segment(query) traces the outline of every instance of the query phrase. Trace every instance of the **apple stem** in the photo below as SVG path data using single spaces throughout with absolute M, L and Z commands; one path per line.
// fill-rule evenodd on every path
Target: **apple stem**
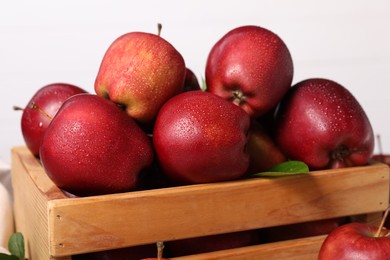
M 158 260 L 162 260 L 163 256 L 164 243 L 162 241 L 158 241 L 160 242 L 157 242 L 157 258 Z
M 379 237 L 382 230 L 388 214 L 390 209 L 390 204 L 384 213 L 383 217 L 382 218 L 381 222 L 375 235 L 375 237 Z
M 52 120 L 52 117 L 43 110 L 33 102 L 31 102 L 29 107 L 37 111 L 50 120 Z
M 156 25 L 158 26 L 157 35 L 160 36 L 161 36 L 162 25 L 163 24 L 159 23 Z
M 239 106 L 241 103 L 245 101 L 245 96 L 241 90 L 237 89 L 232 92 L 232 98 L 233 103 Z
M 13 106 L 13 110 L 18 111 L 24 111 L 24 108 L 22 108 L 18 106 Z

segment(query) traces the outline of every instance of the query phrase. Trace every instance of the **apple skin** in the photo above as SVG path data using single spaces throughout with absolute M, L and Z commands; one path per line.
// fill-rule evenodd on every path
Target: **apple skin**
M 261 229 L 259 231 L 263 240 L 261 241 L 267 243 L 281 241 L 290 240 L 300 238 L 322 235 L 328 234 L 336 228 L 340 226 L 350 222 L 349 217 L 336 217 L 338 218 L 325 219 L 292 224 L 272 227 Z
M 107 98 L 125 107 L 128 114 L 137 121 L 146 124 L 153 122 L 160 108 L 168 99 L 182 91 L 185 78 L 186 69 L 184 60 L 182 56 L 168 41 L 157 35 L 141 32 L 130 32 L 119 37 L 110 45 L 105 54 L 101 63 L 95 82 L 95 91 L 97 95 Z
M 270 30 L 257 26 L 248 25 L 235 28 L 223 36 L 212 48 L 207 58 L 205 75 L 207 90 L 224 98 L 240 106 L 253 118 L 257 118 L 263 115 L 277 105 L 277 104 L 291 86 L 294 71 L 292 58 L 288 48 L 281 38 Z
M 168 253 L 168 257 L 177 257 L 204 253 L 216 251 L 236 248 L 258 244 L 260 242 L 257 230 L 247 230 L 245 231 L 241 231 L 207 236 L 184 239 L 166 242 L 166 248 Z
M 188 68 L 186 68 L 186 72 L 184 84 L 183 88 L 183 92 L 195 90 L 201 90 L 201 88 L 198 80 L 196 76 L 192 70 Z
M 250 162 L 248 170 L 248 175 L 253 174 L 265 171 L 278 164 L 286 161 L 287 157 L 282 153 L 280 149 L 275 143 L 272 137 L 268 133 L 266 129 L 258 122 L 254 120 L 252 120 L 249 130 L 248 151 L 250 155 Z
M 389 259 L 390 253 L 390 237 L 384 237 L 389 235 L 389 230 L 383 228 L 379 237 L 374 237 L 375 234 L 378 228 L 369 225 L 365 223 L 348 223 L 333 230 L 325 239 L 320 249 L 318 260 L 347 260 L 351 259 L 368 260 L 384 260 Z
M 311 170 L 366 165 L 369 161 L 372 155 L 374 147 L 374 134 L 369 120 L 365 112 L 357 100 L 346 88 L 334 81 L 322 78 L 311 78 L 299 82 L 291 88 L 281 102 L 276 112 L 275 126 L 275 141 L 282 151 L 288 158 L 305 162 Z
M 153 140 L 155 151 L 162 171 L 172 180 L 177 183 L 184 184 L 207 183 L 237 179 L 245 175 L 249 162 L 249 154 L 246 148 L 248 138 L 247 134 L 250 123 L 249 115 L 239 107 L 212 93 L 200 91 L 191 91 L 182 93 L 168 100 L 161 109 L 157 117 L 154 129 Z
M 49 116 L 54 117 L 57 112 L 65 100 L 71 96 L 82 93 L 87 93 L 84 89 L 74 85 L 66 83 L 51 83 L 40 88 L 32 97 L 24 109 L 21 119 L 21 129 L 24 140 L 27 147 L 35 157 L 39 157 L 39 150 L 45 132 L 51 120 L 36 110 L 30 107 L 30 103 L 35 103 L 39 108 L 46 112 Z
M 139 176 L 141 171 L 151 165 L 154 155 L 151 140 L 136 123 L 132 118 L 111 101 L 92 94 L 78 94 L 65 101 L 47 129 L 40 150 L 40 156 L 42 164 L 47 174 L 58 187 L 77 196 L 84 196 L 123 192 L 136 189 Z

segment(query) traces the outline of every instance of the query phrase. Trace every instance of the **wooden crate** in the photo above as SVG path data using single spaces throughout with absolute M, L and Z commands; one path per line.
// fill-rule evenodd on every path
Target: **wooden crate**
M 387 165 L 379 163 L 362 167 L 353 167 L 335 170 L 314 171 L 307 175 L 298 175 L 274 179 L 260 178 L 209 184 L 205 184 L 78 198 L 69 198 L 50 181 L 39 162 L 25 147 L 14 147 L 12 151 L 12 171 L 16 229 L 24 234 L 28 258 L 32 260 L 58 259 L 70 260 L 72 255 L 83 253 L 164 241 L 266 227 L 344 216 L 361 216 L 360 221 L 376 222 L 389 203 L 389 169 Z M 319 248 L 325 236 L 320 236 L 275 243 L 259 245 L 192 256 L 182 257 L 176 259 L 316 259 Z

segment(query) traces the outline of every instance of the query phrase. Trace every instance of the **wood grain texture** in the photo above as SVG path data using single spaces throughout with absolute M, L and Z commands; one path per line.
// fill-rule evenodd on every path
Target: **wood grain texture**
M 257 259 L 278 260 L 282 259 L 295 260 L 318 260 L 318 253 L 323 241 L 326 237 L 325 235 L 313 237 L 266 244 L 245 247 L 214 252 L 195 255 L 172 258 L 171 260 L 215 260 L 219 259 L 228 260 L 252 260 Z
M 309 174 L 285 177 L 274 179 L 260 178 L 209 184 L 193 185 L 179 187 L 78 198 L 67 198 L 47 177 L 39 162 L 27 152 L 25 146 L 13 149 L 14 164 L 15 186 L 19 197 L 23 196 L 14 207 L 19 208 L 17 215 L 20 227 L 38 224 L 42 248 L 39 255 L 44 255 L 42 251 L 54 259 L 82 253 L 185 238 L 267 227 L 342 216 L 364 215 L 384 211 L 389 203 L 389 169 L 387 165 L 377 164 L 361 167 L 353 167 L 334 170 L 315 171 Z M 27 215 L 36 214 L 35 219 L 22 218 L 26 210 L 30 210 Z M 27 188 L 20 190 L 21 185 Z
M 16 148 L 12 150 L 12 184 L 14 192 L 14 205 L 15 227 L 17 231 L 22 232 L 25 239 L 26 258 L 31 259 L 53 259 L 49 252 L 49 218 L 47 204 L 49 199 L 58 197 L 59 192 L 58 188 L 54 187 L 54 194 L 52 183 L 48 182 L 46 175 L 42 173 L 42 169 L 39 163 L 26 148 Z M 71 260 L 70 256 L 62 258 L 55 258 L 58 260 Z M 40 185 L 40 190 L 36 185 Z

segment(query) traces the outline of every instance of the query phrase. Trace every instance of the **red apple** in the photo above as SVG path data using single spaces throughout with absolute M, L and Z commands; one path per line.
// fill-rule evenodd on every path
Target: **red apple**
M 153 160 L 153 149 L 150 139 L 130 116 L 112 102 L 96 95 L 86 94 L 80 94 L 71 97 L 63 104 L 47 129 L 40 150 L 41 162 L 47 174 L 58 187 L 78 196 L 95 195 L 128 191 L 136 188 L 140 172 L 151 164 Z
M 286 156 L 283 154 L 272 138 L 263 127 L 261 124 L 256 121 L 252 120 L 251 125 L 249 131 L 248 150 L 250 155 L 250 162 L 248 170 L 248 174 L 252 174 L 262 172 L 267 170 L 274 166 L 287 160 Z
M 192 70 L 188 68 L 186 68 L 186 72 L 184 84 L 183 89 L 184 92 L 188 91 L 197 90 L 201 90 L 201 88 L 198 80 L 196 76 Z
M 305 222 L 286 225 L 272 227 L 261 229 L 260 232 L 263 242 L 267 243 L 272 242 L 288 240 L 313 236 L 323 235 L 328 234 L 336 228 L 349 222 L 349 217 L 340 217 L 334 218 Z
M 305 162 L 311 169 L 336 168 L 363 165 L 367 164 L 372 155 L 374 147 L 374 136 L 370 122 L 365 112 L 355 97 L 343 86 L 329 79 L 311 78 L 300 82 L 293 86 L 281 102 L 276 114 L 275 141 L 288 158 Z
M 280 37 L 270 30 L 257 26 L 241 26 L 230 31 L 221 38 L 212 48 L 207 58 L 205 76 L 206 80 L 207 90 L 224 98 L 240 106 L 253 118 L 260 117 L 277 105 L 277 104 L 291 86 L 293 75 L 293 63 L 291 55 L 286 45 Z
M 246 230 L 248 231 L 243 231 L 221 234 L 198 237 L 178 240 L 166 242 L 167 251 L 168 251 L 169 257 L 177 257 L 197 254 L 223 250 L 236 248 L 258 244 L 259 243 L 259 239 L 257 231 L 253 230 Z
M 321 246 L 319 253 L 318 260 L 357 260 L 355 259 L 364 260 L 384 260 L 389 259 L 390 253 L 390 231 L 385 228 L 371 226 L 366 223 L 348 223 L 333 230 L 326 238 Z
M 247 142 L 247 134 L 250 122 L 248 114 L 239 107 L 212 93 L 200 91 L 191 91 L 182 93 L 168 100 L 161 109 L 156 120 L 153 136 L 153 141 L 160 167 L 167 176 L 176 182 L 185 184 L 214 182 L 237 179 L 245 175 L 249 162 L 249 155 L 246 148 Z
M 21 121 L 21 128 L 23 137 L 27 147 L 36 157 L 39 157 L 39 151 L 43 136 L 49 124 L 65 100 L 71 96 L 82 93 L 86 93 L 86 91 L 74 85 L 65 83 L 51 83 L 53 84 L 46 85 L 40 88 L 32 97 L 23 110 Z M 43 113 L 36 110 L 39 108 Z
M 182 91 L 185 77 L 186 69 L 184 60 L 181 54 L 175 49 L 173 45 L 158 35 L 142 32 L 131 32 L 125 34 L 114 40 L 106 52 L 101 63 L 95 82 L 95 90 L 98 95 L 109 99 L 118 104 L 123 105 L 129 115 L 139 122 L 149 124 L 153 122 L 160 108 L 168 99 Z

